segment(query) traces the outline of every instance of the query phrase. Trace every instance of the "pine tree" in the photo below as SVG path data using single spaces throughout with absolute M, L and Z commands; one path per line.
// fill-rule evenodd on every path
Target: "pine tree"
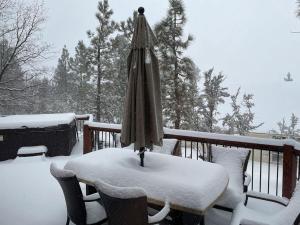
M 91 47 L 92 61 L 95 68 L 95 75 L 94 73 L 96 84 L 96 98 L 95 105 L 96 103 L 96 108 L 95 112 L 97 121 L 106 120 L 102 117 L 107 115 L 109 117 L 110 112 L 108 107 L 110 106 L 109 100 L 110 92 L 109 85 L 111 81 L 110 77 L 112 73 L 112 47 L 111 39 L 112 35 L 117 28 L 117 24 L 111 19 L 113 12 L 110 8 L 107 0 L 103 0 L 98 2 L 98 12 L 96 13 L 96 17 L 98 21 L 98 25 L 94 34 L 90 31 L 87 32 L 91 42 Z M 107 98 L 107 100 L 104 99 Z
M 297 3 L 298 3 L 298 7 L 296 13 L 298 18 L 299 17 L 300 19 L 300 0 L 298 0 Z
M 200 105 L 201 115 L 203 116 L 202 129 L 207 132 L 214 132 L 216 129 L 216 125 L 218 121 L 217 115 L 219 114 L 218 110 L 218 106 L 225 103 L 225 98 L 229 97 L 228 89 L 227 87 L 223 87 L 223 83 L 225 79 L 224 75 L 220 72 L 217 76 L 213 74 L 214 70 L 213 68 L 203 73 L 205 74 L 204 75 L 204 88 L 201 95 L 200 96 L 200 101 L 201 101 Z
M 138 12 L 134 11 L 133 15 L 125 21 L 121 21 L 118 28 L 119 32 L 116 37 L 112 39 L 112 49 L 113 71 L 112 81 L 113 85 L 112 88 L 113 92 L 111 104 L 112 108 L 111 112 L 113 113 L 112 119 L 114 123 L 121 123 L 123 115 L 123 108 L 124 100 L 126 93 L 127 80 L 128 76 L 127 59 L 130 52 L 132 38 L 134 30 L 134 27 Z
M 188 119 L 187 115 L 194 111 L 193 106 L 188 103 L 196 101 L 196 96 L 194 92 L 197 90 L 196 83 L 195 81 L 198 79 L 198 70 L 192 60 L 188 57 L 184 56 L 184 51 L 186 50 L 193 39 L 191 35 L 188 35 L 188 39 L 184 40 L 183 29 L 186 22 L 186 18 L 182 0 L 169 0 L 170 5 L 166 17 L 159 22 L 155 27 L 155 31 L 158 42 L 158 49 L 160 65 L 161 77 L 162 101 L 163 106 L 164 122 L 168 125 L 177 129 L 182 127 L 186 127 Z
M 243 98 L 241 103 L 238 103 L 238 98 L 240 94 L 240 89 L 239 87 L 236 93 L 236 94 L 232 95 L 231 98 L 232 103 L 231 101 L 232 112 L 231 114 L 227 113 L 225 117 L 223 119 L 223 125 L 227 128 L 226 132 L 232 134 L 247 135 L 250 131 L 254 130 L 263 125 L 263 123 L 257 124 L 259 125 L 254 125 L 254 118 L 255 114 L 251 111 L 254 106 L 253 99 L 253 94 L 245 94 L 244 93 Z
M 281 121 L 277 122 L 277 127 L 278 125 L 279 132 L 275 130 L 271 130 L 270 133 L 277 134 L 278 134 L 280 139 L 288 138 L 295 139 L 300 136 L 300 129 L 297 129 L 299 119 L 293 112 L 290 118 L 290 124 L 287 124 L 284 117 Z
M 94 91 L 93 87 L 91 84 L 91 76 L 93 72 L 90 53 L 89 50 L 82 41 L 79 41 L 75 49 L 75 54 L 74 58 L 70 58 L 70 63 L 71 71 L 75 80 L 75 91 L 76 109 L 76 113 L 84 114 L 89 112 L 94 108 L 91 104 L 92 100 L 92 95 Z
M 74 96 L 75 90 L 75 79 L 72 73 L 70 65 L 70 59 L 69 52 L 66 47 L 66 46 L 63 47 L 61 56 L 58 61 L 58 64 L 53 78 L 54 86 L 54 92 L 56 100 L 54 103 L 55 104 L 54 108 L 59 112 L 67 112 L 74 111 L 75 109 L 75 100 Z

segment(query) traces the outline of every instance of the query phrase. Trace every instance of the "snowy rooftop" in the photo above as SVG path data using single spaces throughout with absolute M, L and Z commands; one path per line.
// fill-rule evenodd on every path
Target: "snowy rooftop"
M 43 114 L 21 115 L 16 115 L 4 116 L 0 117 L 0 129 L 9 129 L 28 128 L 41 128 L 60 125 L 61 124 L 68 124 L 72 122 L 75 118 L 75 114 L 73 113 L 62 113 L 60 114 Z

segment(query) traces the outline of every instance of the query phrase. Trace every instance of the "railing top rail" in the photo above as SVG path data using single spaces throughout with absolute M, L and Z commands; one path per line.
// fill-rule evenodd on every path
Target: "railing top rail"
M 195 131 L 183 130 L 176 129 L 164 128 L 164 133 L 166 137 L 172 137 L 180 140 L 195 141 L 206 143 L 223 145 L 248 148 L 259 149 L 282 151 L 282 147 L 285 145 L 289 145 L 294 147 L 300 155 L 300 144 L 294 140 L 290 139 L 285 139 L 281 140 L 268 138 L 263 138 L 244 136 L 233 135 L 212 133 Z M 94 122 L 87 121 L 84 124 L 89 126 L 91 129 L 100 131 L 117 132 L 117 133 L 121 132 L 121 124 L 113 124 Z
M 81 115 L 75 115 L 76 120 L 84 120 L 93 121 L 93 115 L 91 114 L 83 114 Z

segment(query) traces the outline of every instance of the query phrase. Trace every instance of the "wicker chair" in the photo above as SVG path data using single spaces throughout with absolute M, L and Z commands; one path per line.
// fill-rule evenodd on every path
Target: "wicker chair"
M 147 197 L 143 189 L 139 188 L 134 188 L 116 187 L 108 184 L 101 181 L 96 181 L 95 186 L 100 195 L 104 205 L 108 218 L 108 225 L 142 225 L 155 224 L 161 222 L 168 214 L 170 210 L 168 202 L 166 203 L 163 209 L 153 216 L 148 216 L 147 207 Z
M 70 219 L 74 223 L 78 225 L 85 225 L 89 224 L 90 225 L 94 224 L 95 225 L 102 224 L 107 221 L 106 213 L 103 207 L 100 203 L 100 198 L 98 194 L 90 196 L 83 196 L 79 183 L 74 173 L 68 170 L 60 169 L 53 162 L 50 166 L 50 172 L 56 179 L 59 183 L 63 191 L 66 203 L 67 209 L 67 220 L 66 224 L 69 225 Z
M 262 193 L 252 192 L 248 192 L 244 199 L 238 206 L 235 210 L 232 218 L 231 225 L 294 225 L 298 225 L 300 221 L 300 183 L 298 183 L 291 199 L 289 201 L 288 199 L 270 195 Z M 256 201 L 252 204 L 248 201 Z

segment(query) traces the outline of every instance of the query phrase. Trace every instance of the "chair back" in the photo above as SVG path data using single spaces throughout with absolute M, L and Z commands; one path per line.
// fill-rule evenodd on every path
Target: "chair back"
M 147 201 L 147 197 L 145 193 L 142 189 L 138 188 L 125 188 L 117 187 L 107 184 L 103 182 L 97 181 L 95 184 L 101 198 L 108 217 L 108 225 L 147 225 L 148 223 Z
M 294 192 L 292 197 L 289 202 L 289 203 L 281 212 L 277 213 L 276 218 L 275 216 L 274 221 L 276 221 L 276 225 L 289 225 L 298 224 L 300 221 L 299 222 L 300 216 L 300 182 L 297 183 L 299 184 L 297 184 Z
M 73 223 L 78 224 L 86 224 L 86 209 L 85 205 L 83 201 L 83 195 L 78 181 L 75 175 L 72 171 L 69 170 L 59 169 L 53 162 L 50 166 L 50 171 L 51 173 L 56 179 L 60 185 L 63 191 L 66 203 L 68 216 Z

